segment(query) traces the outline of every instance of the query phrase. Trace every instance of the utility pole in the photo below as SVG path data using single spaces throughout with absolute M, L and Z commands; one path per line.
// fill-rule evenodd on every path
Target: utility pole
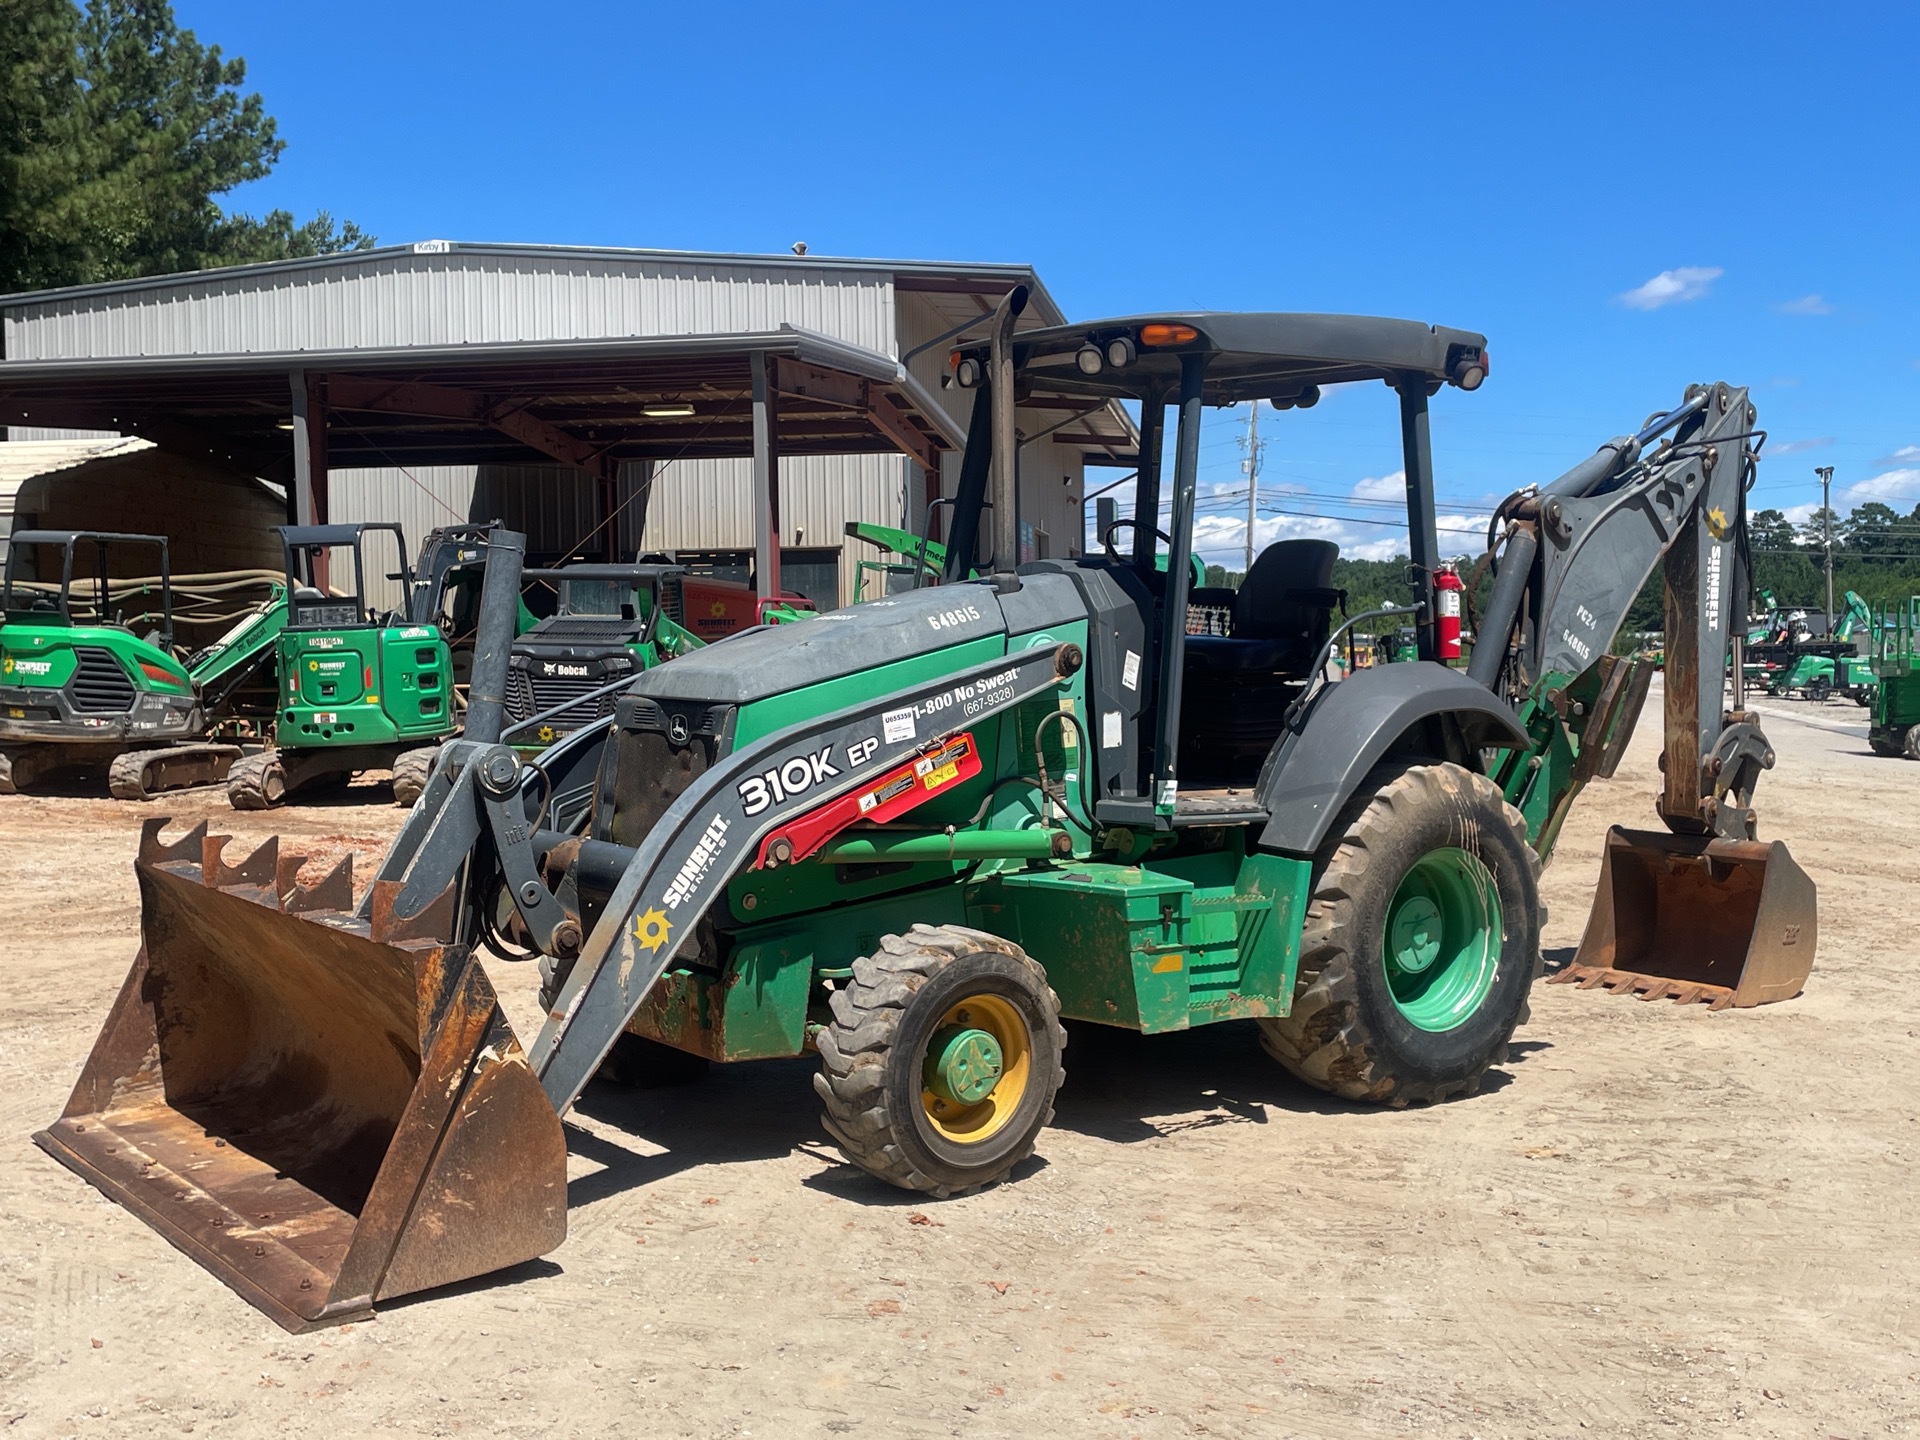
M 1255 533 L 1258 493 L 1258 475 L 1263 444 L 1258 437 L 1258 415 L 1261 402 L 1257 399 L 1251 401 L 1247 434 L 1241 438 L 1241 443 L 1247 454 L 1243 469 L 1247 475 L 1249 492 L 1245 538 L 1245 555 L 1243 576 L 1251 571 L 1255 556 Z
M 1825 559 L 1825 594 L 1826 638 L 1831 640 L 1834 629 L 1832 529 L 1831 523 L 1830 486 L 1834 471 L 1834 466 L 1815 467 L 1815 474 L 1820 478 L 1823 489 L 1822 515 L 1823 519 Z

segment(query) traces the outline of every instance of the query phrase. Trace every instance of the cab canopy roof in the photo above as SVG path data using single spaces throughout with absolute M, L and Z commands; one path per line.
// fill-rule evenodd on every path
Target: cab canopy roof
M 1015 337 L 1015 359 L 1027 388 L 1094 397 L 1116 397 L 1178 390 L 1182 354 L 1206 354 L 1204 404 L 1227 405 L 1264 397 L 1285 406 L 1298 402 L 1308 387 L 1365 380 L 1399 381 L 1403 376 L 1421 376 L 1430 386 L 1451 383 L 1474 389 L 1486 373 L 1486 338 L 1474 332 L 1391 318 L 1278 312 L 1196 312 L 1125 317 L 1024 332 Z M 1120 364 L 1109 363 L 1111 343 L 1131 341 L 1136 356 Z M 1078 357 L 1090 346 L 1101 354 L 1099 368 L 1089 375 Z

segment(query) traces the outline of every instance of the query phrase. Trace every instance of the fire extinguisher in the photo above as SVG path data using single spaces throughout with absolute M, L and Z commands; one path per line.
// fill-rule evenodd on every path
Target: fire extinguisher
M 1445 564 L 1434 571 L 1434 586 L 1436 605 L 1436 658 L 1442 661 L 1460 659 L 1462 654 L 1461 621 L 1463 583 L 1454 567 Z

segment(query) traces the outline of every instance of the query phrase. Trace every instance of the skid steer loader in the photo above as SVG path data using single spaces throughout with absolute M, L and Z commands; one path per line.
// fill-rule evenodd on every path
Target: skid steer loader
M 942 1197 L 1005 1179 L 1034 1149 L 1064 1078 L 1064 1017 L 1155 1033 L 1251 1017 L 1278 1063 L 1334 1095 L 1400 1107 L 1472 1093 L 1503 1056 L 1541 966 L 1536 873 L 1582 783 L 1618 763 L 1648 672 L 1606 654 L 1624 611 L 1664 555 L 1670 634 L 1663 832 L 1616 831 L 1581 961 L 1584 976 L 1742 1005 L 1794 994 L 1814 953 L 1814 891 L 1780 846 L 1753 838 L 1752 786 L 1773 757 L 1753 718 L 1725 702 L 1725 616 L 1744 614 L 1743 500 L 1758 443 L 1746 391 L 1711 384 L 1555 482 L 1503 506 L 1471 671 L 1448 666 L 1457 633 L 1440 607 L 1427 401 L 1444 387 L 1475 390 L 1488 370 L 1480 335 L 1403 321 L 1312 315 L 1182 313 L 1013 333 L 1026 294 L 1016 288 L 950 360 L 954 383 L 975 395 L 943 581 L 793 625 L 751 630 L 634 678 L 609 725 L 577 730 L 529 765 L 501 737 L 518 537 L 497 534 L 487 569 L 466 736 L 443 746 L 427 788 L 356 907 L 345 868 L 309 887 L 273 844 L 236 864 L 204 830 L 170 842 L 150 826 L 139 857 L 145 943 L 65 1113 L 38 1142 L 281 1322 L 295 1328 L 352 1318 L 391 1297 L 544 1253 L 565 1233 L 563 1115 L 611 1053 L 636 1046 L 723 1061 L 817 1053 L 824 1127 L 850 1161 L 893 1185 Z M 1228 635 L 1186 634 L 1202 408 L 1263 397 L 1284 409 L 1361 380 L 1399 394 L 1413 563 L 1411 603 L 1333 623 L 1328 553 L 1309 541 L 1269 546 L 1236 593 Z M 1018 564 L 1015 393 L 1141 402 L 1142 449 L 1133 517 L 1109 525 L 1099 556 Z M 476 956 L 483 949 L 542 963 L 548 1015 L 524 1053 L 504 1023 Z M 1345 628 L 1411 617 L 1421 658 L 1326 679 Z M 1161 464 L 1168 408 L 1178 415 L 1169 485 Z

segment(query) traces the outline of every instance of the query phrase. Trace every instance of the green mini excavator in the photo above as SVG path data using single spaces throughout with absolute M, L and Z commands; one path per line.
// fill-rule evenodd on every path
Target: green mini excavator
M 286 615 L 283 587 L 246 575 L 208 577 L 220 590 L 266 589 L 266 599 L 243 610 L 229 631 L 196 652 L 175 650 L 175 592 L 166 537 L 124 532 L 16 531 L 9 544 L 0 630 L 0 793 L 11 793 L 57 773 L 105 773 L 115 798 L 144 799 L 161 790 L 218 782 L 243 752 L 240 744 L 207 737 L 212 715 L 233 713 L 232 704 L 271 656 Z M 154 555 L 156 573 L 144 580 L 117 580 L 110 575 L 110 558 L 125 550 Z

